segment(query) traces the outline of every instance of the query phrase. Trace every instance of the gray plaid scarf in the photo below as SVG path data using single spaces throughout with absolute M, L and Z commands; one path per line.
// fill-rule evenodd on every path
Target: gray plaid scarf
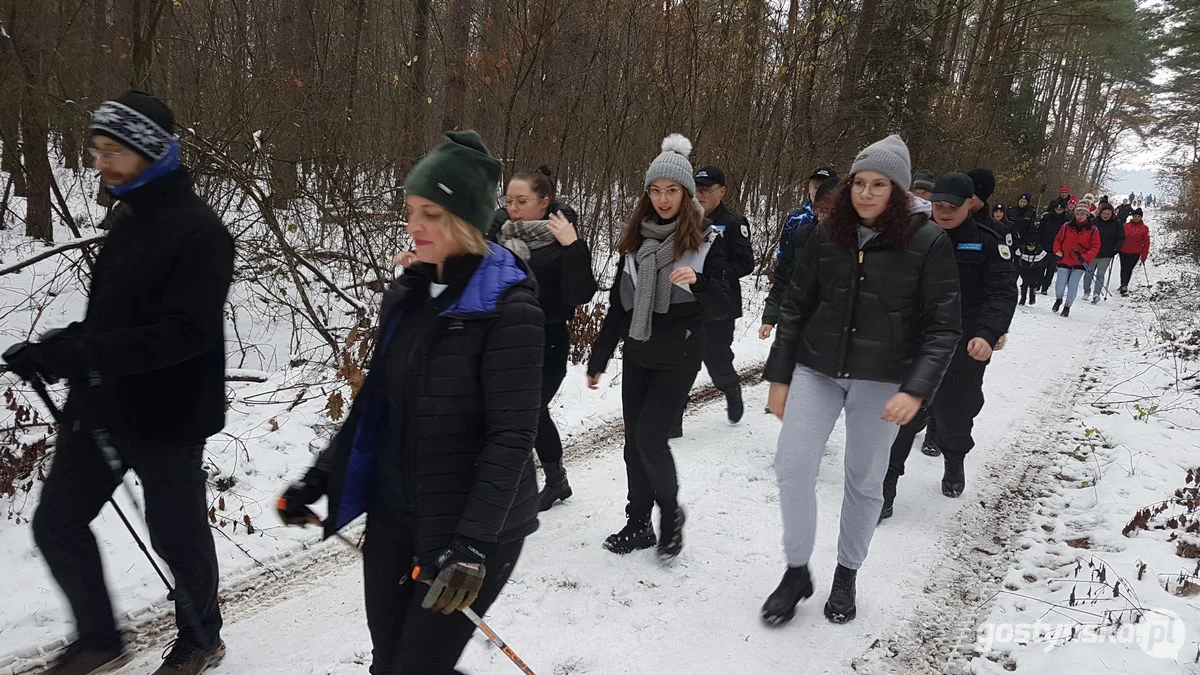
M 629 338 L 640 341 L 648 341 L 652 334 L 652 313 L 666 314 L 671 304 L 672 284 L 669 278 L 674 269 L 675 257 L 674 245 L 677 220 L 663 225 L 653 220 L 644 220 L 639 228 L 644 239 L 635 255 L 637 274 Z
M 556 238 L 548 229 L 549 220 L 521 221 L 507 220 L 501 228 L 498 242 L 522 259 L 528 261 L 532 254 L 532 250 L 543 248 L 556 242 Z

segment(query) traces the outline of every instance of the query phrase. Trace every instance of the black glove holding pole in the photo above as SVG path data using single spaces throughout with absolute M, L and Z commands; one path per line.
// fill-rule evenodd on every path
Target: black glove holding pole
M 314 503 L 326 494 L 326 475 L 314 466 L 305 475 L 301 480 L 289 485 L 277 501 L 277 510 L 281 520 L 284 524 L 302 526 L 309 524 L 320 524 L 308 506 Z

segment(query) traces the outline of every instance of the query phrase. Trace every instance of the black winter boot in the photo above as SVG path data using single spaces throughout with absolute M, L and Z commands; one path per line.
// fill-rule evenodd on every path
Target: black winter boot
M 1031 306 L 1036 304 L 1036 298 L 1037 294 L 1036 289 L 1031 289 L 1030 294 L 1029 301 L 1028 301 Z
M 740 422 L 744 414 L 744 403 L 740 386 L 726 393 L 727 405 L 727 418 L 730 424 L 736 424 Z
M 544 462 L 542 466 L 545 474 L 545 484 L 539 494 L 539 511 L 547 511 L 558 501 L 564 501 L 573 495 L 561 461 L 557 462 Z
M 683 545 L 682 529 L 686 519 L 683 509 L 679 505 L 672 508 L 660 508 L 660 536 L 657 551 L 659 559 L 664 562 L 668 562 L 672 560 L 681 552 Z
M 942 491 L 945 496 L 955 498 L 960 497 L 965 488 L 965 482 L 964 455 L 959 455 L 943 454 L 944 464 L 944 475 L 942 481 Z
M 796 605 L 802 600 L 810 598 L 814 592 L 811 575 L 807 566 L 788 567 L 778 586 L 770 595 L 762 607 L 761 616 L 764 622 L 773 626 L 781 625 L 789 621 L 794 617 Z
M 1063 302 L 1061 298 L 1057 298 L 1054 303 L 1052 307 L 1052 311 L 1056 313 L 1059 312 Z
M 885 476 L 883 487 L 883 493 L 884 503 L 879 518 L 879 522 L 885 519 L 892 517 L 893 513 L 894 501 L 897 491 L 897 486 L 899 475 L 889 470 Z
M 941 450 L 934 439 L 930 439 L 928 433 L 922 443 L 921 450 L 922 454 L 932 457 L 936 457 L 941 455 Z
M 656 542 L 655 534 L 650 522 L 650 513 L 643 516 L 629 516 L 626 526 L 618 532 L 607 537 L 603 545 L 606 550 L 622 555 L 638 550 L 643 550 L 655 546 Z
M 857 571 L 845 567 L 839 563 L 836 567 L 831 593 L 824 609 L 825 617 L 831 622 L 841 624 L 847 623 L 856 617 L 856 577 Z
M 1064 306 L 1061 312 L 1061 316 L 1065 318 L 1069 317 L 1070 311 L 1070 306 Z

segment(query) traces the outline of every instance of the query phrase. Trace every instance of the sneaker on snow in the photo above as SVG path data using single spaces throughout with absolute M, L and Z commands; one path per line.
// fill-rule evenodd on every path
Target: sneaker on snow
M 762 607 L 761 612 L 761 617 L 765 623 L 774 626 L 781 625 L 791 620 L 794 616 L 796 607 L 799 602 L 812 596 L 814 591 L 810 572 L 806 566 L 788 568 L 778 586 L 770 595 Z
M 1120 295 L 1124 297 L 1128 295 L 1128 289 L 1125 287 L 1120 287 L 1119 290 Z
M 657 540 L 648 515 L 643 519 L 630 518 L 624 528 L 617 533 L 611 535 L 604 540 L 603 547 L 607 550 L 623 556 L 634 551 L 647 549 L 655 546 Z
M 217 643 L 214 647 L 207 649 L 196 646 L 186 639 L 178 638 L 168 645 L 168 649 L 164 656 L 164 663 L 152 675 L 198 675 L 220 664 L 226 654 L 226 647 L 224 642 L 218 639 Z
M 836 568 L 831 593 L 824 609 L 824 615 L 832 623 L 843 624 L 852 621 L 856 616 L 856 576 L 857 570 L 852 570 L 843 566 L 839 563 Z
M 131 660 L 131 656 L 120 646 L 104 649 L 92 649 L 77 642 L 69 645 L 47 670 L 42 672 L 46 675 L 90 675 L 94 673 L 103 673 L 114 672 L 126 664 Z
M 683 545 L 682 529 L 686 519 L 684 511 L 681 507 L 677 506 L 673 509 L 660 510 L 660 537 L 658 542 L 657 553 L 660 560 L 667 563 L 672 560 L 681 552 Z
M 1061 316 L 1065 318 L 1069 316 L 1070 312 L 1070 306 L 1064 306 L 1061 312 Z
M 1101 297 L 1102 296 L 1098 293 L 1093 296 L 1092 301 L 1091 299 L 1092 304 L 1096 304 L 1100 301 Z
M 1057 298 L 1055 302 L 1052 307 L 1052 311 L 1056 313 L 1059 312 L 1063 302 L 1061 298 Z

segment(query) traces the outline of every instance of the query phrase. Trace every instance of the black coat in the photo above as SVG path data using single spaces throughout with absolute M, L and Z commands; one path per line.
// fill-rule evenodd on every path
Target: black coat
M 1125 242 L 1125 232 L 1124 223 L 1114 215 L 1113 219 L 1105 221 L 1098 217 L 1093 220 L 1100 233 L 1101 243 L 1100 251 L 1096 258 L 1113 258 Z
M 802 209 L 792 212 L 785 221 L 776 258 L 776 263 L 772 276 L 772 284 L 764 303 L 761 323 L 772 325 L 778 324 L 781 301 L 795 270 L 795 261 L 803 256 L 803 251 L 816 227 L 818 220 L 810 205 L 806 205 Z
M 702 361 L 706 336 L 705 322 L 729 316 L 729 293 L 726 286 L 726 256 L 723 238 L 713 232 L 709 239 L 709 247 L 701 268 L 697 269 L 697 283 L 690 287 L 696 302 L 673 304 L 666 314 L 653 313 L 650 339 L 645 342 L 627 339 L 632 317 L 631 308 L 622 301 L 621 286 L 626 280 L 626 256 L 620 256 L 609 297 L 609 306 L 599 333 L 592 347 L 587 372 L 594 375 L 604 372 L 620 341 L 624 339 L 623 357 L 651 369 L 665 369 L 698 370 Z
M 1072 220 L 1072 215 L 1065 211 L 1061 214 L 1057 214 L 1052 210 L 1044 214 L 1039 222 L 1037 235 L 1038 241 L 1043 250 L 1047 251 L 1053 258 L 1053 253 L 1055 249 L 1055 241 L 1063 225 Z
M 1038 220 L 1036 210 L 1032 205 L 1023 208 L 1016 206 L 1010 207 L 1007 212 L 1007 217 L 1012 226 L 1012 230 L 1015 241 L 1014 243 L 1018 243 L 1030 235 L 1030 233 L 1036 230 Z
M 978 336 L 994 347 L 1001 336 L 1007 333 L 1017 304 L 1016 269 L 1011 249 L 1000 238 L 1000 234 L 968 217 L 961 226 L 947 232 L 954 246 L 955 259 L 957 263 L 960 291 L 962 335 L 958 351 L 965 353 L 967 343 Z
M 380 453 L 399 453 L 404 483 L 393 487 L 412 507 L 399 510 L 410 519 L 419 559 L 429 563 L 458 536 L 487 546 L 518 540 L 537 530 L 538 502 L 531 455 L 538 424 L 543 353 L 543 316 L 536 299 L 536 287 L 525 264 L 495 243 L 487 257 L 469 256 L 445 265 L 450 287 L 435 301 L 441 303 L 432 321 L 418 322 L 423 332 L 400 341 L 397 334 L 406 330 L 406 317 L 429 301 L 430 269 L 418 264 L 401 276 L 384 297 L 376 348 L 367 377 L 344 424 L 304 480 L 325 485 L 330 505 L 324 534 L 330 536 L 372 506 L 372 493 Z M 383 365 L 391 344 L 409 344 L 408 369 L 397 379 Z M 396 396 L 403 397 L 403 419 L 394 419 Z M 402 448 L 391 440 L 405 438 Z
M 741 279 L 754 271 L 754 256 L 750 236 L 750 227 L 748 221 L 744 216 L 728 209 L 723 202 L 707 216 L 713 226 L 720 232 L 725 244 L 726 262 L 726 281 L 729 293 L 730 313 L 720 319 L 736 319 L 743 317 Z
M 95 263 L 85 319 L 68 327 L 62 342 L 74 365 L 63 372 L 72 380 L 66 411 L 123 436 L 154 441 L 199 442 L 223 429 L 225 418 L 225 381 L 224 306 L 233 272 L 234 247 L 231 236 L 212 208 L 195 194 L 186 170 L 180 169 L 125 195 L 109 220 L 112 229 Z M 91 389 L 84 376 L 90 368 L 100 371 L 100 390 Z
M 920 224 L 908 244 L 898 249 L 877 235 L 858 250 L 833 242 L 825 225 L 819 225 L 804 253 L 782 304 L 778 331 L 765 367 L 764 378 L 772 382 L 790 383 L 797 363 L 829 376 L 900 383 L 900 390 L 930 402 L 951 360 L 961 334 L 961 312 L 955 256 L 948 236 L 922 213 L 915 215 Z
M 591 255 L 586 242 L 581 238 L 569 246 L 564 247 L 555 242 L 547 246 L 532 250 L 528 263 L 538 284 L 538 299 L 545 315 L 546 325 L 568 321 L 574 317 L 577 306 L 590 302 L 599 289 L 592 268 Z M 509 218 L 506 209 L 499 209 L 495 214 L 488 238 L 493 241 L 499 241 L 500 229 Z M 543 218 L 548 218 L 549 214 L 560 211 L 574 225 L 578 224 L 578 216 L 572 208 L 554 201 Z

